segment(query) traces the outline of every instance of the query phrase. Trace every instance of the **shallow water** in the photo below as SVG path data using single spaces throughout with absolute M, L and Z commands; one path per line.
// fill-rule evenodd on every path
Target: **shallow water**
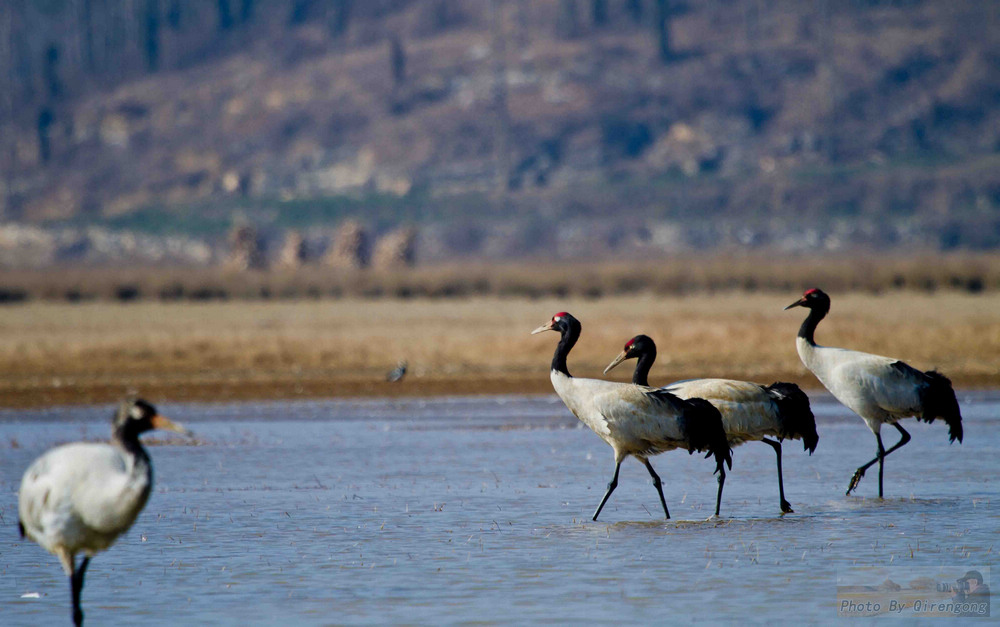
M 855 566 L 987 566 L 993 562 L 1000 521 L 995 503 L 1000 465 L 1000 392 L 960 393 L 965 421 L 965 444 L 948 446 L 946 425 L 904 422 L 914 440 L 886 460 L 885 501 L 877 500 L 877 467 L 872 468 L 853 497 L 843 496 L 853 469 L 873 456 L 876 441 L 861 421 L 827 396 L 813 395 L 821 441 L 812 457 L 795 441 L 784 445 L 785 492 L 796 513 L 779 516 L 773 451 L 760 442 L 737 447 L 719 520 L 706 520 L 715 508 L 714 462 L 674 450 L 651 460 L 662 478 L 672 519 L 666 522 L 646 470 L 632 459 L 623 464 L 618 488 L 596 523 L 589 520 L 614 469 L 610 448 L 573 418 L 555 397 L 293 402 L 221 405 L 163 405 L 159 408 L 197 432 L 196 446 L 147 436 L 157 478 L 150 502 L 130 532 L 91 563 L 82 600 L 88 621 L 97 624 L 241 624 L 600 622 L 648 623 L 683 618 L 762 621 L 791 615 L 811 623 L 836 618 L 837 573 Z M 109 406 L 0 412 L 0 619 L 5 625 L 65 623 L 69 618 L 69 587 L 56 559 L 17 535 L 17 491 L 23 469 L 45 449 L 70 440 L 107 438 Z M 895 430 L 888 429 L 885 444 L 895 441 Z

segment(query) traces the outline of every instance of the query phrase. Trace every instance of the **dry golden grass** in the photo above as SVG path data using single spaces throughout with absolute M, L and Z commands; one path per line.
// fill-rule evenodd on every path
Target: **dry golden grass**
M 50 270 L 6 270 L 0 273 L 0 301 L 69 301 L 112 300 L 125 301 L 286 300 L 333 297 L 448 298 L 491 295 L 509 297 L 577 296 L 595 298 L 643 293 L 670 295 L 737 290 L 751 292 L 794 292 L 820 284 L 829 292 L 861 291 L 874 293 L 901 289 L 922 291 L 955 290 L 974 293 L 1000 291 L 1000 255 L 992 253 L 915 254 L 897 255 L 779 255 L 759 252 L 739 254 L 702 254 L 613 262 L 514 262 L 502 264 L 455 263 L 400 270 L 341 271 L 310 265 L 295 271 L 282 271 L 233 273 L 217 268 L 69 268 Z
M 721 376 L 762 381 L 791 380 L 815 389 L 819 384 L 800 366 L 793 340 L 805 310 L 782 311 L 799 293 L 770 294 L 728 292 L 677 297 L 638 295 L 596 299 L 583 298 L 349 299 L 307 301 L 175 303 L 30 303 L 5 307 L 0 322 L 0 405 L 17 406 L 109 401 L 132 387 L 157 400 L 224 400 L 249 398 L 549 392 L 548 371 L 556 334 L 528 335 L 558 311 L 570 311 L 583 322 L 583 337 L 569 359 L 572 373 L 595 378 L 632 335 L 645 332 L 658 342 L 660 356 L 651 376 L 654 384 L 691 376 Z M 890 292 L 880 295 L 832 292 L 833 310 L 816 335 L 821 343 L 855 348 L 902 358 L 920 369 L 939 368 L 962 386 L 1000 386 L 1000 294 Z M 408 359 L 411 373 L 401 385 L 386 384 L 382 377 L 400 359 Z M 627 378 L 629 365 L 612 374 Z

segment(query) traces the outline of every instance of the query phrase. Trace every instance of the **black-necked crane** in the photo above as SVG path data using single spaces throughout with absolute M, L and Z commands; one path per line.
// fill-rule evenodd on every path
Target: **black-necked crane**
M 784 309 L 802 306 L 811 310 L 797 334 L 796 347 L 802 362 L 839 401 L 861 417 L 875 435 L 877 442 L 876 457 L 857 469 L 848 486 L 847 495 L 856 488 L 868 467 L 879 462 L 879 498 L 883 497 L 884 458 L 907 443 L 912 437 L 897 421 L 911 416 L 929 423 L 940 417 L 949 425 L 950 442 L 962 441 L 963 431 L 959 406 L 950 380 L 936 371 L 922 372 L 897 359 L 856 351 L 817 345 L 813 337 L 817 326 L 830 310 L 830 297 L 821 290 L 814 288 L 806 291 L 800 299 Z M 901 439 L 888 450 L 884 448 L 880 433 L 882 424 L 890 424 L 900 432 Z
M 719 515 L 725 476 L 725 464 L 732 466 L 731 451 L 724 432 L 720 414 L 709 402 L 699 399 L 683 400 L 665 391 L 636 385 L 573 377 L 567 369 L 567 355 L 580 337 L 581 325 L 572 315 L 562 312 L 532 332 L 555 331 L 561 334 L 551 365 L 551 381 L 556 392 L 571 412 L 613 448 L 615 461 L 614 475 L 592 518 L 596 520 L 617 485 L 621 463 L 629 454 L 644 464 L 658 493 L 666 518 L 670 518 L 663 493 L 661 480 L 649 462 L 649 456 L 674 449 L 705 452 L 707 457 L 714 456 L 719 477 L 715 516 Z
M 802 439 L 805 450 L 812 454 L 819 439 L 807 395 L 793 383 L 777 382 L 767 386 L 745 381 L 707 378 L 675 382 L 661 388 L 681 398 L 702 398 L 713 404 L 720 411 L 730 447 L 750 441 L 760 441 L 772 447 L 776 455 L 779 492 L 779 505 L 782 513 L 793 513 L 792 509 L 785 497 L 783 489 L 782 458 L 781 442 L 785 439 Z M 632 378 L 634 384 L 648 386 L 648 374 L 656 358 L 656 346 L 654 341 L 646 335 L 638 335 L 625 344 L 624 349 L 605 370 L 605 374 L 625 360 L 634 358 L 638 360 Z
M 24 473 L 19 494 L 19 528 L 22 537 L 26 536 L 57 557 L 70 580 L 73 622 L 78 626 L 82 624 L 83 616 L 80 599 L 86 570 L 92 555 L 107 548 L 132 525 L 147 501 L 152 485 L 152 470 L 150 458 L 138 439 L 140 434 L 153 429 L 162 429 L 189 434 L 183 427 L 158 414 L 152 405 L 140 399 L 130 398 L 121 402 L 114 416 L 111 443 L 70 443 L 50 450 L 35 460 Z M 77 566 L 75 557 L 77 553 L 85 554 Z

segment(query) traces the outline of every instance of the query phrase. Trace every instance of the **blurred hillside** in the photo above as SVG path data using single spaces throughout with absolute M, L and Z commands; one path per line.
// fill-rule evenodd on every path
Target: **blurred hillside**
M 9 226 L 0 237 L 7 264 L 39 251 L 43 261 L 69 257 L 81 247 L 129 248 L 115 234 L 130 231 L 132 250 L 160 249 L 151 260 L 209 263 L 237 216 L 276 241 L 286 229 L 331 228 L 351 216 L 379 235 L 405 224 L 419 227 L 417 258 L 620 257 L 716 248 L 981 250 L 1000 246 L 1000 3 L 975 1 L 609 0 L 6 0 L 0 7 L 0 217 Z

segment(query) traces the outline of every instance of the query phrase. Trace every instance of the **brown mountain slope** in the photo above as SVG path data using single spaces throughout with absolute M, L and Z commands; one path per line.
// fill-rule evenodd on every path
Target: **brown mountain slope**
M 609 208 L 639 218 L 766 220 L 786 217 L 912 220 L 926 229 L 957 228 L 960 244 L 984 245 L 962 225 L 995 225 L 1000 196 L 997 156 L 1000 144 L 1000 25 L 994 3 L 880 2 L 824 3 L 737 1 L 667 2 L 668 49 L 658 35 L 660 1 L 636 2 L 454 0 L 427 2 L 128 3 L 125 18 L 114 3 L 51 1 L 3 7 L 8 45 L 0 49 L 0 66 L 11 79 L 2 124 L 3 216 L 18 220 L 105 219 L 159 206 L 283 211 L 286 200 L 375 192 L 422 201 L 423 218 L 435 218 L 435 197 L 474 217 L 485 206 L 517 216 L 603 216 Z M 88 64 L 87 34 L 100 40 L 99 59 Z M 110 37 L 117 23 L 129 25 L 118 39 Z M 171 11 L 185 9 L 174 29 Z M 89 23 L 75 19 L 89 6 Z M 151 66 L 150 40 L 158 51 Z

